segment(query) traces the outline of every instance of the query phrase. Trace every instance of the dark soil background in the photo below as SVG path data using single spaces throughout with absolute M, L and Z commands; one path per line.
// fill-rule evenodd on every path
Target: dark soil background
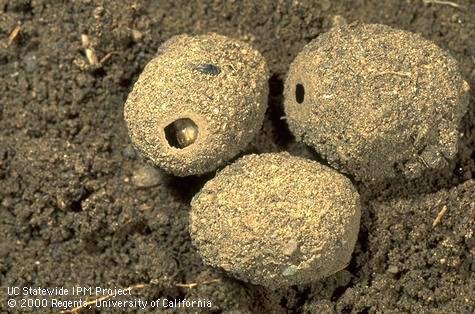
M 132 293 L 146 301 L 164 297 L 212 300 L 212 313 L 416 313 L 473 313 L 475 309 L 475 185 L 474 181 L 475 113 L 475 1 L 454 0 L 460 7 L 442 3 L 425 4 L 422 0 L 360 1 L 93 1 L 0 0 L 0 283 L 1 287 L 0 312 L 21 312 L 7 308 L 6 286 L 82 286 L 127 287 L 144 283 Z M 217 270 L 204 266 L 191 243 L 187 230 L 190 199 L 209 177 L 177 179 L 148 166 L 137 157 L 129 142 L 122 112 L 126 97 L 138 75 L 163 41 L 179 33 L 195 34 L 214 31 L 250 42 L 267 57 L 271 70 L 269 107 L 267 120 L 260 135 L 247 151 L 256 152 L 288 150 L 292 153 L 318 159 L 313 152 L 294 142 L 282 120 L 282 84 L 290 62 L 307 42 L 345 20 L 381 23 L 422 34 L 453 54 L 472 89 L 471 104 L 460 130 L 460 151 L 456 159 L 445 169 L 428 173 L 415 181 L 393 180 L 372 187 L 358 185 L 364 201 L 364 210 L 359 240 L 349 267 L 324 280 L 308 285 L 272 291 L 238 281 Z M 98 60 L 108 56 L 101 64 L 90 66 L 81 42 L 81 34 L 86 34 Z M 445 205 L 446 212 L 438 224 L 432 228 L 433 221 Z M 92 309 L 81 313 L 116 313 L 121 311 Z M 18 36 L 10 36 L 19 22 Z M 184 283 L 198 283 L 193 287 L 180 286 Z

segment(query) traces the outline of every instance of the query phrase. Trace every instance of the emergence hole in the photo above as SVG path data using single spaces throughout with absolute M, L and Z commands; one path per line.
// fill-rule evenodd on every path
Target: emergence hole
M 195 142 L 198 136 L 198 128 L 194 121 L 188 118 L 181 118 L 176 120 L 165 127 L 165 136 L 170 146 L 181 149 L 191 145 Z
M 305 91 L 304 86 L 302 84 L 298 84 L 296 85 L 295 94 L 296 100 L 298 103 L 302 103 L 304 101 Z

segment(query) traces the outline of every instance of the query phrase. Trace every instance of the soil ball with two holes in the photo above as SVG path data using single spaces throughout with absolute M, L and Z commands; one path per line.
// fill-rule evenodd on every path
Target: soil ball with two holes
M 197 175 L 212 171 L 242 151 L 261 128 L 267 104 L 268 84 L 268 69 L 265 61 L 259 52 L 246 43 L 213 33 L 193 37 L 186 35 L 179 35 L 167 41 L 159 48 L 158 55 L 148 63 L 135 84 L 125 104 L 124 115 L 132 142 L 142 155 L 167 172 L 180 176 Z
M 468 105 L 469 85 L 461 76 L 456 60 L 448 53 L 420 35 L 377 24 L 353 24 L 330 30 L 307 44 L 292 63 L 285 84 L 285 110 L 289 127 L 296 139 L 310 145 L 333 166 L 366 182 L 377 182 L 400 175 L 409 178 L 419 177 L 425 169 L 439 169 L 447 165 L 447 160 L 453 158 L 457 151 L 459 125 Z
M 272 288 L 297 284 L 304 284 L 330 275 L 346 267 L 350 260 L 358 234 L 361 213 L 359 196 L 349 179 L 332 169 L 314 161 L 292 156 L 287 153 L 267 153 L 259 155 L 247 155 L 221 170 L 215 178 L 206 183 L 202 190 L 192 200 L 190 231 L 192 239 L 205 263 L 212 266 L 221 268 L 242 280 Z

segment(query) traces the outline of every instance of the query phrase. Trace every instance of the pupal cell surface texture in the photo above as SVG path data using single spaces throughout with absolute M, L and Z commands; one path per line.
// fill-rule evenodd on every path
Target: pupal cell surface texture
M 172 38 L 161 46 L 156 57 L 148 63 L 129 95 L 124 108 L 124 115 L 133 145 L 147 158 L 160 168 L 177 176 L 197 175 L 212 171 L 244 149 L 261 127 L 267 106 L 268 84 L 269 73 L 264 59 L 259 52 L 246 43 L 216 34 L 211 34 L 196 36 L 180 35 Z
M 441 168 L 447 165 L 447 160 L 453 158 L 457 151 L 459 125 L 468 105 L 469 85 L 462 77 L 456 61 L 451 55 L 420 35 L 378 24 L 353 24 L 333 29 L 307 44 L 292 63 L 285 84 L 284 92 L 287 121 L 290 129 L 297 139 L 312 147 L 334 167 L 364 182 L 377 182 L 399 175 L 411 178 L 419 177 L 424 170 Z
M 332 169 L 314 161 L 292 156 L 287 153 L 268 153 L 259 155 L 247 155 L 221 170 L 215 178 L 208 181 L 200 192 L 192 199 L 191 222 L 190 231 L 192 240 L 206 264 L 221 268 L 240 279 L 271 288 L 308 283 L 330 275 L 346 267 L 350 261 L 359 230 L 361 212 L 359 195 L 349 179 Z

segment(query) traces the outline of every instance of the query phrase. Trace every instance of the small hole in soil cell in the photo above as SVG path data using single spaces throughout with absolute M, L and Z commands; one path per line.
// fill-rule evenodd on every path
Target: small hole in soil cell
M 298 84 L 296 85 L 295 94 L 296 100 L 298 103 L 302 103 L 304 101 L 305 91 L 304 86 L 302 84 Z
M 189 146 L 193 144 L 196 140 L 198 136 L 198 127 L 192 119 L 186 118 L 180 118 L 171 123 L 164 128 L 165 136 L 170 146 L 181 149 Z

